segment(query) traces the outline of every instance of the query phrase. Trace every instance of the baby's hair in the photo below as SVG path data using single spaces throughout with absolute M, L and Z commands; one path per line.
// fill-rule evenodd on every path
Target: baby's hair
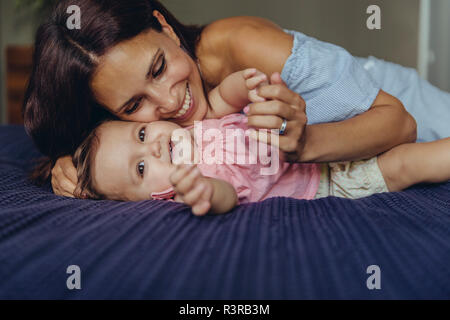
M 98 130 L 101 124 L 102 124 L 108 121 L 103 121 L 95 128 L 92 131 L 84 140 L 77 149 L 73 156 L 73 163 L 77 171 L 77 175 L 78 181 L 74 192 L 74 196 L 79 198 L 102 199 L 106 199 L 106 196 L 97 191 L 93 182 L 93 174 L 92 174 L 95 157 L 98 149 L 99 143 Z

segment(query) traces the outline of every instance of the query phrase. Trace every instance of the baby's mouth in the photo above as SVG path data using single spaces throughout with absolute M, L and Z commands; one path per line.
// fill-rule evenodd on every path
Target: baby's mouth
M 169 144 L 169 152 L 170 162 L 173 163 L 173 143 L 170 139 Z
M 173 164 L 177 165 L 183 163 L 184 159 L 185 150 L 184 149 L 185 145 L 183 141 L 183 139 L 179 140 L 175 139 L 175 141 L 171 139 L 169 141 L 169 161 Z

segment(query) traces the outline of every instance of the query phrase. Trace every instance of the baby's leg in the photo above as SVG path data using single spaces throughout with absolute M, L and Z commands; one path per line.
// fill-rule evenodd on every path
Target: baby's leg
M 399 191 L 418 183 L 431 183 L 444 182 L 450 180 L 450 138 L 424 143 L 413 143 L 400 145 L 386 152 L 378 157 L 378 163 L 389 190 L 392 191 Z

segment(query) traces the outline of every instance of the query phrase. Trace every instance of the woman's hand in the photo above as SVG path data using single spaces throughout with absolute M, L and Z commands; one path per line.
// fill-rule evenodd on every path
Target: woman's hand
M 270 84 L 257 87 L 257 95 L 265 100 L 259 99 L 254 99 L 247 112 L 249 126 L 258 129 L 272 129 L 279 130 L 283 124 L 283 120 L 287 119 L 287 125 L 284 135 L 279 135 L 278 148 L 282 151 L 280 154 L 283 160 L 290 162 L 297 162 L 299 159 L 305 145 L 306 138 L 305 131 L 307 121 L 306 112 L 306 105 L 301 96 L 289 89 L 281 78 L 280 74 L 277 72 L 270 77 Z M 253 138 L 269 144 L 271 144 L 270 135 L 260 134 Z
M 51 182 L 54 193 L 61 196 L 74 197 L 74 191 L 78 180 L 77 177 L 77 172 L 73 164 L 71 156 L 65 156 L 60 158 L 56 161 L 55 165 L 52 170 L 51 174 L 52 174 Z

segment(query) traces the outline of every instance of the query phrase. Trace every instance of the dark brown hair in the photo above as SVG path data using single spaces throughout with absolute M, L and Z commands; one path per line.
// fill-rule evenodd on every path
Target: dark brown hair
M 196 60 L 195 47 L 205 26 L 183 25 L 158 1 L 154 0 L 62 0 L 57 2 L 48 21 L 41 25 L 36 34 L 32 73 L 25 96 L 23 108 L 24 124 L 28 134 L 32 137 L 39 150 L 48 158 L 36 168 L 33 177 L 39 181 L 48 179 L 51 169 L 58 158 L 65 155 L 71 155 L 94 127 L 103 119 L 114 117 L 96 102 L 89 86 L 91 78 L 96 69 L 98 58 L 105 54 L 107 50 L 124 40 L 128 40 L 149 29 L 162 33 L 162 26 L 153 15 L 153 10 L 158 10 L 165 18 L 179 38 L 182 45 L 192 58 Z M 66 11 L 70 5 L 78 5 L 81 13 L 81 29 L 69 29 L 66 25 L 69 15 Z

